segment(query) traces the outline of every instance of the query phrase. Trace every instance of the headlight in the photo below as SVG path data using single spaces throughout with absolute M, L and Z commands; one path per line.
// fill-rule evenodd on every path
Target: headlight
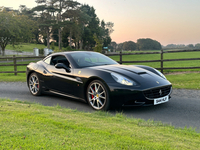
M 155 69 L 154 69 L 162 78 L 166 79 L 166 77 L 159 71 Z
M 115 81 L 121 84 L 130 86 L 135 85 L 137 84 L 133 81 L 132 81 L 129 79 L 123 76 L 116 73 L 111 73 L 111 75 L 114 79 Z

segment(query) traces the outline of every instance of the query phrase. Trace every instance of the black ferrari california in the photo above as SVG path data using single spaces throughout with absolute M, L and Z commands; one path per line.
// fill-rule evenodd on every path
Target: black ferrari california
M 162 73 L 155 69 L 147 66 L 137 65 L 120 65 L 115 61 L 104 55 L 96 52 L 80 51 L 75 51 L 71 52 L 64 52 L 51 54 L 42 60 L 35 63 L 30 63 L 27 67 L 27 84 L 32 95 L 37 96 L 45 92 L 49 92 L 88 102 L 91 107 L 96 110 L 106 110 L 112 107 L 121 106 L 131 106 L 154 105 L 164 103 L 169 101 L 172 90 L 172 85 L 165 77 Z

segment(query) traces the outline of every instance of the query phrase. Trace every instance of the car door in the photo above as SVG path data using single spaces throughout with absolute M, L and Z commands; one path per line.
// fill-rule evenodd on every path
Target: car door
M 47 64 L 46 68 L 47 70 L 47 74 L 50 73 L 50 75 L 46 75 L 45 80 L 45 84 L 49 89 L 54 91 L 57 92 L 65 94 L 73 95 L 73 89 L 74 79 L 75 81 L 73 74 L 73 68 L 71 68 L 71 67 L 68 60 L 67 59 L 64 55 L 55 55 L 53 56 L 52 56 L 49 64 Z M 58 69 L 54 66 L 58 63 L 62 63 L 66 65 L 66 66 L 70 68 L 70 72 L 66 72 L 66 70 L 62 68 Z

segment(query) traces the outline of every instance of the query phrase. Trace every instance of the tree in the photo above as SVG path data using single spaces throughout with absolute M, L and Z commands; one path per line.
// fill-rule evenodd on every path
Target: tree
M 102 41 L 98 38 L 96 34 L 94 34 L 94 39 L 96 43 L 95 47 L 93 48 L 95 52 L 97 52 L 101 53 L 102 52 L 102 48 L 103 44 L 102 46 Z
M 68 32 L 67 28 L 64 28 L 62 34 L 62 39 L 63 47 L 65 47 L 65 48 L 69 46 L 68 38 L 70 33 Z
M 124 42 L 123 45 L 123 50 L 136 50 L 137 46 L 135 42 L 131 41 L 127 41 L 129 42 Z
M 84 49 L 90 50 L 94 47 L 96 43 L 94 39 L 95 35 L 103 42 L 103 47 L 107 47 L 110 44 L 111 40 L 110 35 L 113 31 L 112 26 L 113 28 L 114 24 L 110 22 L 107 22 L 107 24 L 104 20 L 100 21 L 95 12 L 95 11 L 94 7 L 90 7 L 89 5 L 82 5 L 81 8 L 82 11 L 83 9 L 86 17 L 85 18 L 84 26 L 82 28 L 83 33 L 81 38 L 83 45 Z
M 107 47 L 111 41 L 110 35 L 113 31 L 114 24 L 110 22 L 105 23 L 105 21 L 101 25 L 99 19 L 95 13 L 95 9 L 87 5 L 81 5 L 77 1 L 69 0 L 37 0 L 38 6 L 37 6 L 31 10 L 36 13 L 35 17 L 36 17 L 40 27 L 40 34 L 42 34 L 45 42 L 48 46 L 50 38 L 57 41 L 60 49 L 62 48 L 61 41 L 66 43 L 65 46 L 68 45 L 67 38 L 69 41 L 69 47 L 75 46 L 77 48 L 91 50 L 95 45 L 96 43 L 94 39 L 94 34 L 103 42 L 102 44 Z M 65 40 L 62 40 L 63 36 L 64 34 L 65 38 Z M 69 37 L 68 38 L 65 36 L 69 33 Z M 67 34 L 61 33 L 65 31 Z
M 50 48 L 50 38 L 52 37 L 50 37 L 53 30 L 52 30 L 55 25 L 56 25 L 56 21 L 55 12 L 58 10 L 53 6 L 54 2 L 52 0 L 48 1 L 49 0 L 36 0 L 36 2 L 38 5 L 31 10 L 36 13 L 35 17 L 36 17 L 39 24 L 40 30 L 43 35 L 43 37 L 46 37 L 47 47 Z
M 123 49 L 123 43 L 119 43 L 117 47 L 117 50 L 120 51 Z
M 90 16 L 90 20 L 86 26 L 85 27 L 82 39 L 83 39 L 83 47 L 88 50 L 91 50 L 95 45 L 94 35 L 95 33 L 98 38 L 100 34 L 100 30 L 99 23 L 100 23 L 99 19 L 96 14 L 95 11 L 94 7 L 90 7 L 89 5 L 83 5 L 82 7 L 84 8 L 87 15 Z
M 55 13 L 57 14 L 56 21 L 57 19 L 56 23 L 55 28 L 52 29 L 54 30 L 53 33 L 54 33 L 53 36 L 54 40 L 58 41 L 59 49 L 62 49 L 61 43 L 62 41 L 62 31 L 65 29 L 63 28 L 68 28 L 68 30 L 70 30 L 70 45 L 72 45 L 72 38 L 73 34 L 71 32 L 73 32 L 74 26 L 74 20 L 72 18 L 77 16 L 78 12 L 77 14 L 78 5 L 80 5 L 81 4 L 77 2 L 72 0 L 50 0 L 50 2 L 55 9 L 56 11 Z M 54 31 L 57 30 L 59 31 Z M 57 32 L 57 36 L 56 34 Z
M 158 41 L 150 39 L 151 38 L 147 38 L 145 39 L 138 39 L 137 41 L 137 45 L 139 50 L 160 50 L 162 48 L 160 43 Z
M 117 43 L 114 41 L 110 43 L 110 47 L 111 45 L 115 51 L 117 48 Z
M 196 43 L 198 44 L 195 44 L 195 48 L 198 49 L 200 49 L 200 43 Z
M 83 37 L 86 26 L 88 25 L 91 20 L 91 18 L 87 13 L 88 10 L 86 9 L 88 8 L 86 5 L 86 8 L 83 4 L 79 9 L 79 17 L 77 19 L 77 23 L 79 30 L 78 38 L 79 40 L 79 47 L 81 51 L 83 48 Z
M 20 4 L 19 9 L 17 12 L 18 15 L 22 15 L 26 16 L 31 20 L 32 20 L 37 24 L 37 28 L 34 28 L 36 29 L 31 32 L 34 34 L 34 38 L 29 42 L 33 43 L 35 42 L 37 43 L 41 43 L 40 39 L 38 38 L 40 38 L 39 31 L 40 33 L 36 18 L 33 16 L 35 15 L 33 11 L 32 10 L 32 9 L 26 7 L 26 5 L 21 5 Z M 26 42 L 28 41 L 23 41 Z
M 8 43 L 10 43 L 14 46 L 15 45 L 19 42 L 25 42 L 23 41 L 29 42 L 33 37 L 32 31 L 34 31 L 36 27 L 36 23 L 28 18 L 27 16 L 22 15 L 18 15 L 16 12 L 12 11 L 6 11 L 6 9 L 2 7 L 0 9 L 0 23 L 1 21 L 0 28 L 0 45 L 2 49 L 2 54 L 4 57 L 5 51 L 5 49 Z
M 185 48 L 185 45 L 183 44 L 176 44 L 178 45 L 174 44 L 169 44 L 163 48 Z
M 194 48 L 194 45 L 192 44 L 187 45 L 188 48 Z

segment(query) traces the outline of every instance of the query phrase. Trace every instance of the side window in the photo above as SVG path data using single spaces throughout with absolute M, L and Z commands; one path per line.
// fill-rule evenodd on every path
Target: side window
M 49 65 L 50 65 L 51 57 L 48 58 L 43 61 L 48 64 Z
M 66 58 L 67 57 L 60 55 L 56 55 L 58 56 L 53 56 L 50 62 L 51 63 L 49 64 L 54 66 L 58 63 L 62 63 L 66 65 L 67 67 L 71 68 L 69 62 Z

